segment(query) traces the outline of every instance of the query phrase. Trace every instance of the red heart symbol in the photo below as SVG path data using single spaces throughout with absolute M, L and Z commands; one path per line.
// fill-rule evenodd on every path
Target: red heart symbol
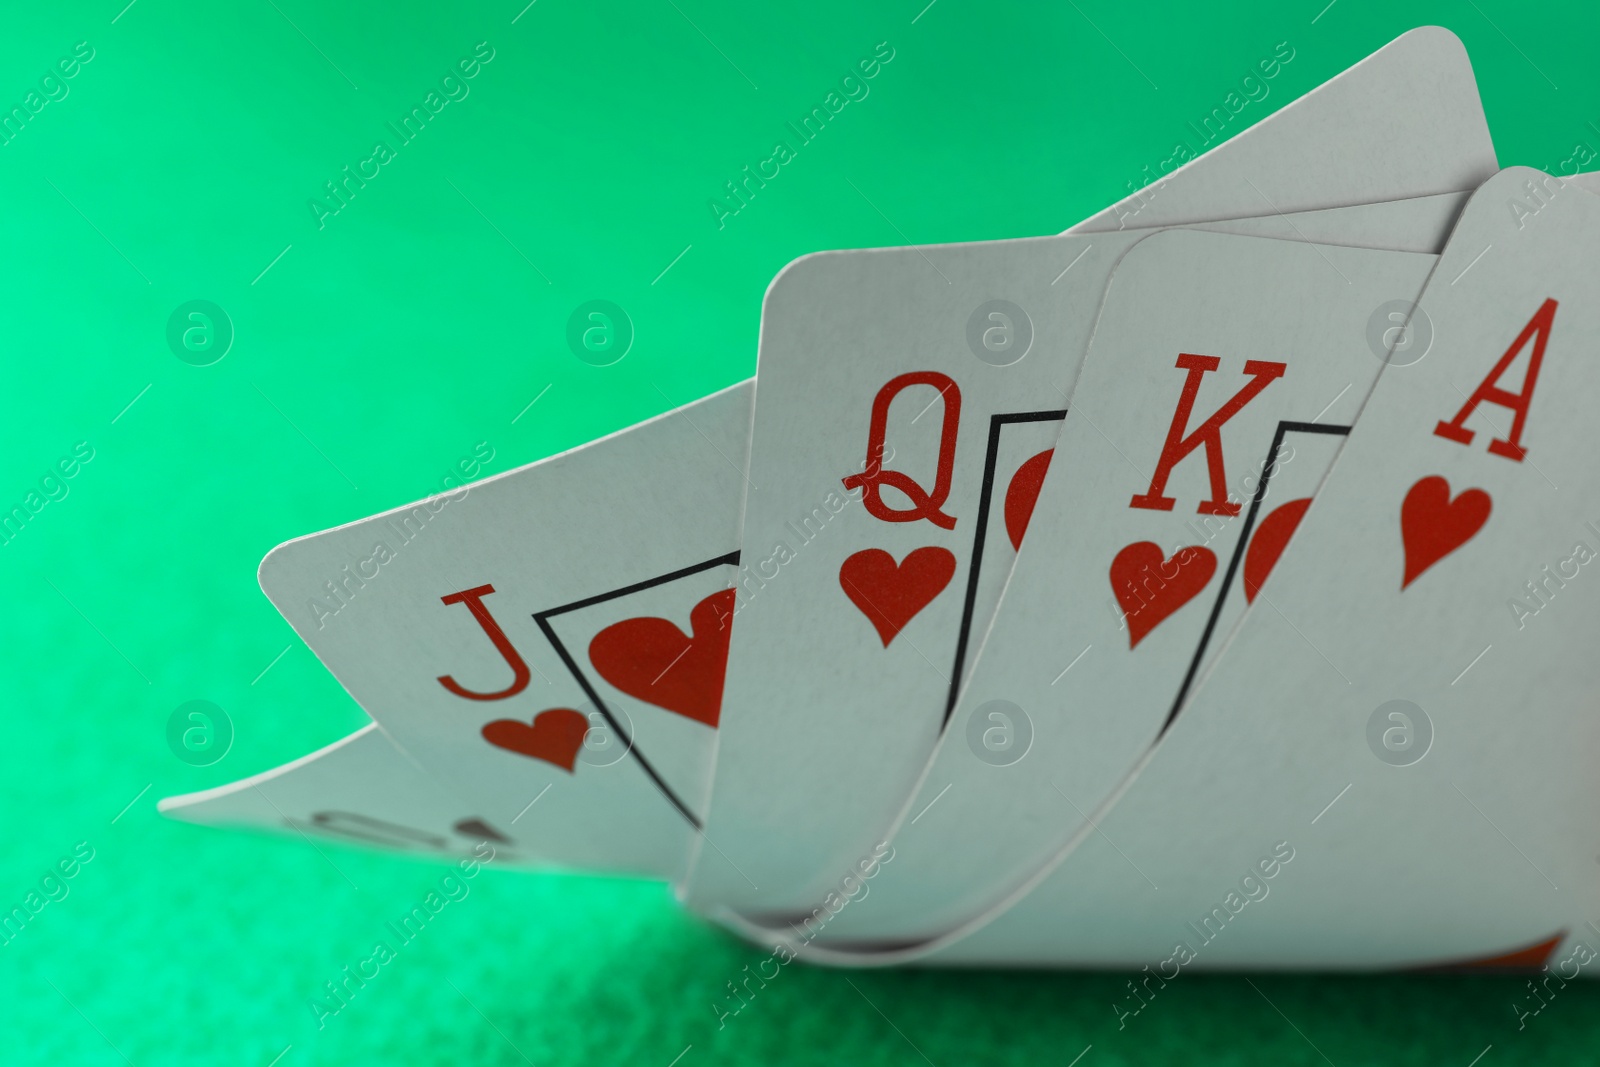
M 589 659 L 603 678 L 622 692 L 714 728 L 718 725 L 736 591 L 729 588 L 702 599 L 689 613 L 693 637 L 686 636 L 672 621 L 657 617 L 641 617 L 620 621 L 600 631 L 589 644 Z
M 1116 554 L 1111 565 L 1109 577 L 1116 597 L 1124 612 L 1129 631 L 1130 650 L 1159 624 L 1202 591 L 1216 571 L 1216 556 L 1202 545 L 1179 549 L 1170 559 L 1164 558 L 1160 547 L 1153 542 L 1143 541 L 1127 545 Z M 1176 570 L 1174 574 L 1167 574 L 1168 563 Z
M 1243 585 L 1247 602 L 1252 602 L 1289 542 L 1310 503 L 1312 498 L 1302 498 L 1287 502 L 1273 510 L 1261 523 L 1253 536 L 1243 564 Z
M 1022 464 L 1013 475 L 1006 492 L 1003 509 L 1006 529 L 1014 550 L 1018 550 L 1034 509 L 1053 455 L 1053 449 L 1038 453 Z
M 517 720 L 503 719 L 488 723 L 481 729 L 482 736 L 491 744 L 529 757 L 542 760 L 571 772 L 588 728 L 586 717 L 576 710 L 562 707 L 541 711 L 530 725 Z
M 1492 508 L 1491 498 L 1484 490 L 1473 488 L 1464 490 L 1452 501 L 1448 482 L 1443 476 L 1423 477 L 1410 488 L 1402 504 L 1400 517 L 1405 559 L 1402 590 L 1435 563 L 1471 539 L 1486 523 Z
M 956 559 L 950 550 L 931 546 L 912 550 L 898 566 L 889 552 L 879 549 L 866 549 L 853 554 L 841 565 L 839 576 L 841 586 L 849 598 L 873 625 L 886 648 L 911 619 L 930 603 L 949 583 L 955 572 Z

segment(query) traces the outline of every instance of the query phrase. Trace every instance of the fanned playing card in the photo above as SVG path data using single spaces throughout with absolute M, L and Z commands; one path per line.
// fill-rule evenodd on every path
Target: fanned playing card
M 873 888 L 886 905 L 847 913 L 828 932 L 835 939 L 866 934 L 900 940 L 933 936 L 982 911 L 1045 861 L 1116 787 L 1159 734 L 1184 689 L 1261 587 L 1385 362 L 1365 339 L 1372 314 L 1391 302 L 1414 303 L 1438 257 L 1173 229 L 1150 236 L 1125 255 L 1111 281 L 1047 480 L 1039 496 L 1013 574 L 954 718 L 893 842 L 899 857 Z
M 751 386 L 745 383 L 577 449 L 432 499 L 279 546 L 261 565 L 261 586 L 302 638 L 411 760 L 461 793 L 488 825 L 531 824 L 524 852 L 549 865 L 675 878 L 705 807 L 726 655 Z
M 478 846 L 487 841 L 498 863 L 518 865 L 516 834 L 539 835 L 537 816 L 496 826 L 472 812 L 466 804 L 424 772 L 390 742 L 374 723 L 350 735 L 288 764 L 228 785 L 162 800 L 158 809 L 169 817 L 198 824 L 259 829 L 306 840 L 327 839 L 342 843 L 443 856 L 483 855 Z
M 1493 172 L 1494 148 L 1482 113 L 1475 76 L 1462 41 L 1448 29 L 1431 25 L 1409 31 L 1326 84 L 1226 142 L 1226 152 L 1211 151 L 1192 159 L 1186 144 L 1161 166 L 1164 172 L 1155 182 L 1069 229 L 1067 233 L 1088 233 L 1178 225 L 1258 214 L 1261 197 L 1271 198 L 1274 211 L 1293 212 L 1474 188 Z

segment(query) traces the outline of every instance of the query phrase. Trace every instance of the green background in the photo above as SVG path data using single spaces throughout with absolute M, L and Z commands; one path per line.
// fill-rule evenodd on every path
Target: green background
M 155 814 L 156 799 L 241 778 L 340 738 L 365 718 L 256 589 L 255 564 L 276 543 L 424 496 L 480 440 L 496 449 L 491 474 L 556 452 L 706 394 L 753 373 L 761 293 L 782 264 L 813 249 L 984 239 L 1054 233 L 1117 198 L 1283 40 L 1296 55 L 1234 128 L 1256 121 L 1417 24 L 1444 23 L 1468 44 L 1502 162 L 1558 168 L 1579 143 L 1600 146 L 1600 12 L 1591 4 L 1523 6 L 1502 0 L 1132 5 L 1093 0 L 1012 7 L 964 0 L 764 5 L 715 0 L 359 5 L 253 0 L 215 7 L 167 0 L 10 6 L 0 38 L 0 102 L 19 103 L 58 59 L 86 40 L 96 55 L 0 154 L 0 296 L 6 388 L 0 399 L 0 511 L 15 505 L 81 440 L 96 455 L 0 554 L 6 730 L 0 777 L 9 842 L 0 854 L 0 902 L 8 909 L 81 840 L 96 856 L 0 956 L 0 1059 L 9 1064 L 318 1064 L 839 1063 L 1064 1063 L 1202 1062 L 1461 1064 L 1580 1057 L 1600 1034 L 1600 989 L 1573 985 L 1520 1032 L 1510 1004 L 1525 991 L 1521 978 L 1185 976 L 1119 1033 L 1113 1011 L 1128 975 L 988 972 L 837 973 L 792 966 L 721 1031 L 710 1006 L 759 954 L 680 914 L 660 885 L 490 871 L 320 1032 L 307 1000 L 372 943 L 377 915 L 402 913 L 443 870 L 427 863 L 324 845 L 358 890 L 302 842 L 174 825 Z M 321 230 L 306 205 L 481 40 L 496 49 L 492 63 Z M 707 203 L 884 40 L 896 56 L 820 136 L 720 230 Z M 600 369 L 574 359 L 563 340 L 568 313 L 593 297 L 625 307 L 638 335 L 625 360 Z M 225 359 L 204 368 L 179 361 L 164 341 L 172 309 L 197 297 L 224 307 L 238 335 Z M 238 736 L 216 766 L 188 767 L 166 747 L 166 717 L 197 697 L 224 707 Z

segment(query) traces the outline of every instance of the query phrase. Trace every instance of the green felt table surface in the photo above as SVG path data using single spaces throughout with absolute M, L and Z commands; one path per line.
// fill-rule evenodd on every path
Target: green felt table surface
M 0 853 L 0 904 L 12 908 L 74 847 L 94 856 L 0 953 L 0 1062 L 7 1064 L 568 1064 L 1361 1063 L 1584 1062 L 1600 1034 L 1600 989 L 1572 985 L 1518 1028 L 1519 977 L 1184 976 L 1119 1028 L 1128 974 L 920 971 L 841 973 L 793 965 L 721 1025 L 713 1008 L 761 954 L 680 913 L 660 885 L 492 870 L 322 1026 L 309 1002 L 443 873 L 427 861 L 169 823 L 154 801 L 262 771 L 346 735 L 366 718 L 257 590 L 255 566 L 272 545 L 426 495 L 480 441 L 494 448 L 493 473 L 572 447 L 752 374 L 761 295 L 783 263 L 817 249 L 1030 236 L 1056 232 L 1123 195 L 1283 41 L 1294 56 L 1235 122 L 1241 130 L 1415 25 L 1445 23 L 1468 44 L 1502 161 L 1558 169 L 1600 142 L 1600 8 L 1489 0 L 997 5 L 966 0 L 754 4 L 720 0 L 501 0 L 491 3 L 314 4 L 301 0 L 9 4 L 0 38 L 0 101 L 26 109 L 0 147 L 1 511 L 22 503 L 75 447 L 93 453 L 0 551 L 4 728 L 0 778 L 8 843 Z M 857 99 L 735 215 L 709 205 L 883 42 L 894 54 Z M 627 358 L 606 368 L 580 362 L 564 342 L 571 310 L 597 297 L 624 307 L 637 335 Z M 167 717 L 193 698 L 221 706 L 236 732 L 225 759 L 195 768 L 168 749 Z M 220 306 L 234 334 L 225 358 L 204 367 L 176 358 L 167 319 L 191 299 Z M 475 48 L 493 56 L 411 142 L 388 132 Z M 347 203 L 310 204 L 383 139 L 394 151 Z

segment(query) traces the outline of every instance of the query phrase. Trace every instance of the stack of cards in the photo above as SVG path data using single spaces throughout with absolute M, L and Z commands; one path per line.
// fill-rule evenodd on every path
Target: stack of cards
M 851 966 L 905 962 L 1148 967 L 1169 979 L 1185 967 L 1390 968 L 1529 965 L 1595 956 L 1600 795 L 1592 786 L 1600 686 L 1600 579 L 1582 576 L 1600 551 L 1600 471 L 1575 439 L 1600 395 L 1600 200 L 1577 179 L 1498 167 L 1466 52 L 1448 30 L 1414 30 L 1290 106 L 1058 237 L 821 253 L 792 262 L 771 284 L 763 307 L 758 378 L 559 456 L 275 549 L 260 566 L 266 595 L 375 722 L 337 744 L 250 780 L 162 803 L 167 815 L 449 855 L 491 842 L 505 863 L 671 880 L 686 905 L 780 951 Z

